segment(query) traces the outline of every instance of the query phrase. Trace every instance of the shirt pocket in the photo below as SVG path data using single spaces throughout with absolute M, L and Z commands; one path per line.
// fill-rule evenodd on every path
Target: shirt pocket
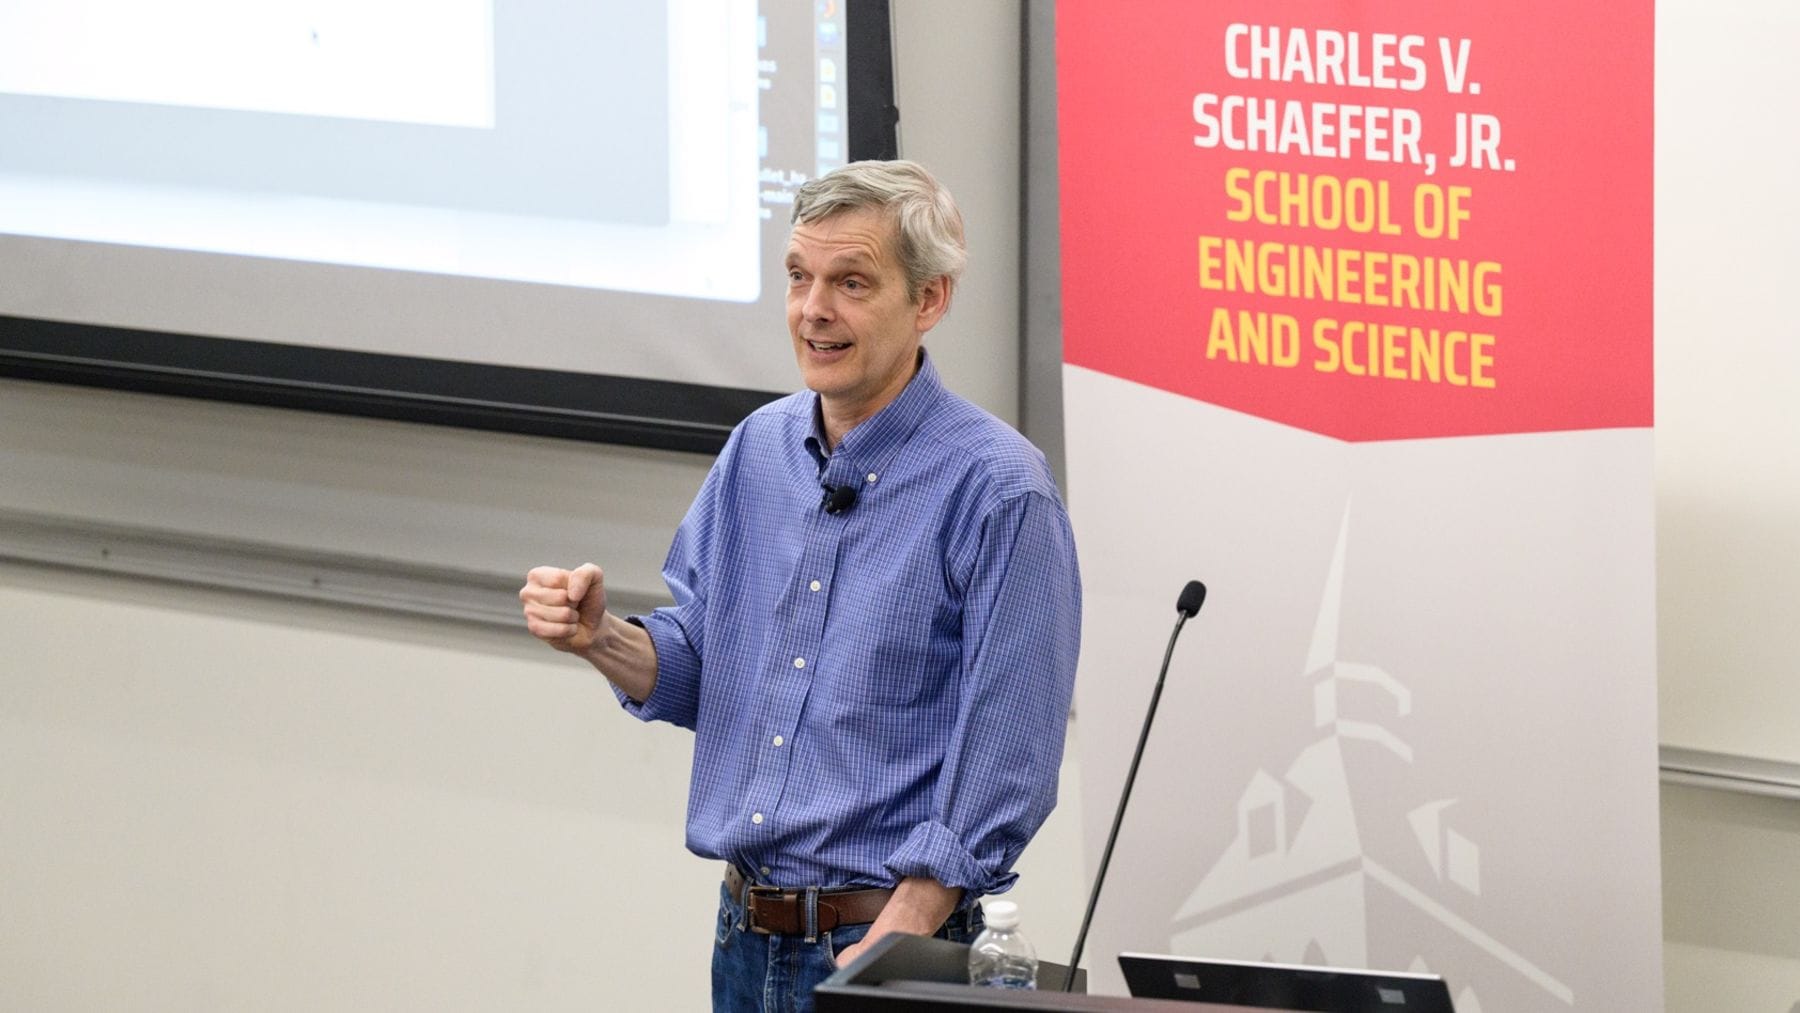
M 921 665 L 918 653 L 901 648 L 879 648 L 871 653 L 867 665 L 858 665 L 846 681 L 853 700 L 891 707 L 911 707 L 932 696 L 934 688 L 943 681 Z
M 884 597 L 884 606 L 873 611 L 853 640 L 853 652 L 848 659 L 846 685 L 852 699 L 881 706 L 906 707 L 937 698 L 949 689 L 960 667 L 962 649 L 959 624 L 940 588 L 924 588 L 903 583 Z
M 840 549 L 824 635 L 827 650 L 838 657 L 842 678 L 834 688 L 845 710 L 852 714 L 872 708 L 905 708 L 936 700 L 951 689 L 962 655 L 960 603 L 950 585 L 945 568 L 945 545 L 934 524 L 912 525 L 897 522 L 861 532 Z

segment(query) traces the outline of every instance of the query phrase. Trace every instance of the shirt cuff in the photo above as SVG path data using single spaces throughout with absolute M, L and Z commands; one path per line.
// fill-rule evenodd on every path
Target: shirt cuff
M 644 628 L 651 638 L 656 651 L 657 675 L 651 693 L 640 705 L 615 686 L 611 687 L 626 712 L 644 721 L 661 720 L 692 729 L 696 720 L 698 692 L 700 680 L 700 660 L 688 641 L 685 633 L 677 622 L 659 611 L 648 615 L 627 617 L 627 621 Z
M 898 879 L 915 876 L 933 879 L 947 887 L 963 889 L 966 902 L 981 896 L 1001 893 L 1011 888 L 1018 876 L 1011 871 L 999 876 L 990 875 L 950 829 L 942 824 L 934 821 L 919 824 L 885 863 L 886 869 Z

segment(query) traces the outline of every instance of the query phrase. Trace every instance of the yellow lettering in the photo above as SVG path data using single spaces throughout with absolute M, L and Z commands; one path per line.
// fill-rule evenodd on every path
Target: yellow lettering
M 1482 315 L 1492 317 L 1500 317 L 1502 310 L 1502 287 L 1497 280 L 1502 268 L 1498 263 L 1490 261 L 1482 261 L 1477 263 L 1474 270 L 1475 292 L 1475 310 Z
M 1359 177 L 1344 179 L 1333 176 L 1236 167 L 1225 173 L 1225 192 L 1231 203 L 1226 212 L 1226 219 L 1233 222 L 1256 221 L 1264 225 L 1319 229 L 1329 231 L 1342 229 L 1361 234 L 1401 235 L 1401 228 L 1392 216 L 1390 182 Z
M 1409 330 L 1405 325 L 1395 324 L 1385 324 L 1381 329 L 1381 375 L 1390 379 L 1407 379 L 1407 372 L 1401 361 L 1406 351 L 1406 347 L 1402 342 Z
M 1213 236 L 1200 236 L 1198 242 L 1198 278 L 1200 289 L 1215 291 L 1220 288 L 1217 274 L 1220 264 L 1219 249 L 1221 245 L 1220 237 Z
M 1216 307 L 1213 312 L 1209 330 L 1206 352 L 1208 360 L 1222 356 L 1229 361 L 1236 361 L 1236 348 L 1231 329 L 1229 311 L 1222 307 Z
M 1470 219 L 1471 214 L 1466 205 L 1472 191 L 1468 186 L 1450 186 L 1448 190 L 1448 237 L 1452 240 L 1460 239 L 1461 225 Z
M 1228 196 L 1238 202 L 1235 208 L 1227 210 L 1226 215 L 1227 220 L 1235 222 L 1246 222 L 1251 216 L 1251 195 L 1243 186 L 1244 181 L 1250 176 L 1250 170 L 1243 168 L 1234 168 L 1227 171 L 1225 178 L 1225 189 Z
M 1345 371 L 1351 375 L 1360 376 L 1370 375 L 1368 370 L 1354 358 L 1355 347 L 1352 340 L 1353 336 L 1367 336 L 1367 326 L 1355 321 L 1343 325 L 1343 357 Z M 1366 351 L 1373 353 L 1371 340 Z M 1364 361 L 1372 357 L 1371 353 Z
M 1467 334 L 1461 331 L 1452 331 L 1445 338 L 1445 356 L 1444 369 L 1446 378 L 1453 386 L 1468 386 L 1468 377 L 1457 370 L 1457 349 L 1467 343 Z
M 1337 280 L 1335 301 L 1354 304 L 1362 301 L 1358 285 L 1361 275 L 1361 251 L 1344 250 L 1339 252 Z
M 1318 318 L 1312 324 L 1313 367 L 1316 371 L 1395 380 L 1425 381 L 1463 387 L 1494 389 L 1494 335 L 1472 334 L 1459 330 L 1445 331 L 1402 324 Z
M 1393 257 L 1389 262 L 1391 273 L 1391 291 L 1388 304 L 1415 307 L 1419 305 L 1419 274 L 1421 263 L 1417 258 L 1409 256 Z
M 1341 360 L 1338 343 L 1332 335 L 1338 330 L 1338 322 L 1329 318 L 1320 318 L 1314 322 L 1312 336 L 1314 345 L 1319 354 L 1313 363 L 1315 370 L 1327 373 L 1338 372 Z
M 1502 266 L 1497 262 L 1417 255 L 1410 253 L 1262 241 L 1235 237 L 1205 236 L 1198 238 L 1200 285 L 1204 289 L 1276 297 L 1314 299 L 1362 305 L 1499 317 L 1503 306 Z
M 1476 334 L 1471 336 L 1470 358 L 1471 362 L 1470 373 L 1472 385 L 1479 388 L 1492 389 L 1497 385 L 1491 373 L 1494 362 L 1493 354 L 1494 336 L 1490 334 Z
M 1432 183 L 1421 183 L 1414 190 L 1414 232 L 1421 237 L 1431 239 L 1439 238 L 1444 232 L 1444 196 L 1442 188 Z
M 1298 321 L 1292 315 L 1243 310 L 1237 311 L 1234 328 L 1231 312 L 1223 307 L 1214 309 L 1209 330 L 1206 355 L 1209 359 L 1220 358 L 1230 361 L 1288 368 L 1297 364 L 1300 356 Z
M 1435 383 L 1442 382 L 1442 345 L 1440 332 L 1435 328 L 1425 329 L 1411 328 L 1410 378 L 1414 380 L 1425 379 Z

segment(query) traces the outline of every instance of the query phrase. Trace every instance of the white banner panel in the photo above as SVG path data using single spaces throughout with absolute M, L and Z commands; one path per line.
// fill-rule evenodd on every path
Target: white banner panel
M 1077 705 L 1089 854 L 1098 855 L 1184 581 L 1204 579 L 1210 598 L 1180 644 L 1093 929 L 1089 963 L 1101 990 L 1118 981 L 1112 955 L 1129 950 L 1434 972 L 1447 977 L 1459 1011 L 1660 1009 L 1661 992 L 1653 619 L 1654 581 L 1650 432 L 1630 429 L 1350 445 L 1075 367 L 1066 367 L 1069 481 L 1088 597 Z

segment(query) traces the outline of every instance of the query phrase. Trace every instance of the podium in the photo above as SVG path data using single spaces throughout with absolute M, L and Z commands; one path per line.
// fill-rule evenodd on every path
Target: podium
M 1086 973 L 1076 970 L 1075 992 L 1060 992 L 1069 968 L 1048 962 L 1039 963 L 1039 990 L 1009 990 L 969 986 L 967 968 L 968 945 L 922 936 L 891 934 L 877 941 L 853 963 L 836 971 L 815 989 L 815 1009 L 821 1013 L 956 1013 L 960 1011 L 1159 1011 L 1163 1013 L 1244 1013 L 1243 1007 L 1168 1000 L 1086 995 Z

